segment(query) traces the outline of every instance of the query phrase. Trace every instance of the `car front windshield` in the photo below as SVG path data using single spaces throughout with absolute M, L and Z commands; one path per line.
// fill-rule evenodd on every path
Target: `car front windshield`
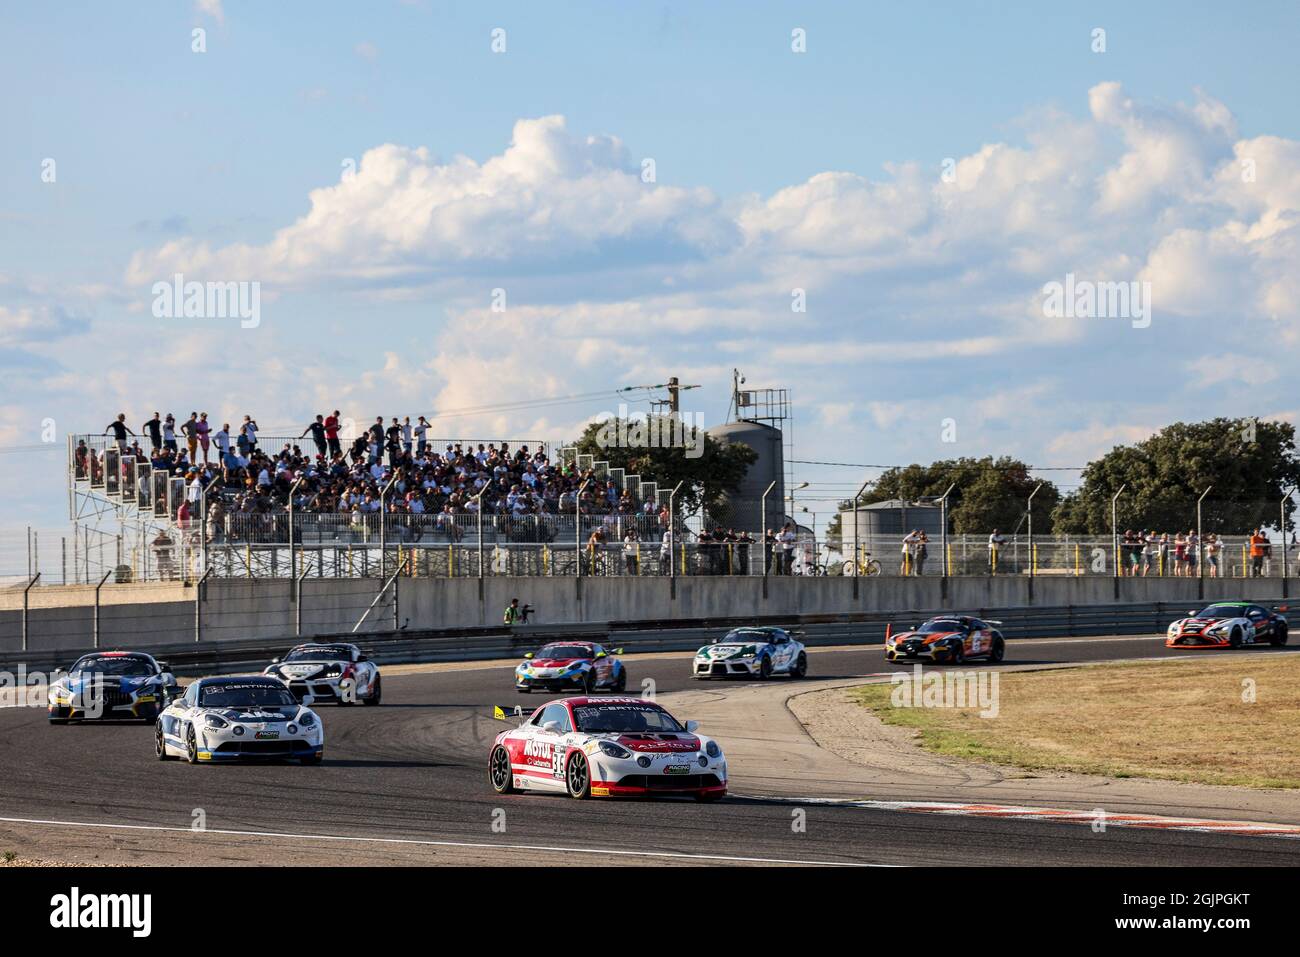
M 351 653 L 349 649 L 338 646 L 317 646 L 319 647 L 301 648 L 295 649 L 288 654 L 284 660 L 288 662 L 305 662 L 336 661 L 340 660 L 347 661 L 351 660 Z
M 936 619 L 926 622 L 917 631 L 922 634 L 933 634 L 960 631 L 964 629 L 961 623 L 955 620 L 947 619 Z
M 1206 607 L 1194 617 L 1206 619 L 1218 619 L 1244 617 L 1246 612 L 1245 606 L 1217 604 Z
M 731 632 L 722 640 L 727 643 L 768 643 L 777 637 L 776 633 L 767 632 L 762 630 L 744 629 Z
M 200 690 L 199 706 L 207 708 L 274 708 L 296 706 L 296 701 L 286 688 L 268 683 L 241 683 L 239 684 L 219 684 L 205 687 Z
M 611 704 L 596 703 L 573 708 L 579 731 L 590 733 L 640 733 L 683 732 L 683 728 L 673 717 L 661 708 L 647 704 Z
M 591 647 L 573 644 L 551 644 L 544 646 L 534 657 L 541 659 L 559 659 L 590 658 L 594 655 Z
M 119 657 L 102 656 L 82 660 L 76 663 L 71 674 L 98 674 L 123 677 L 149 677 L 155 672 L 145 659 L 130 657 Z

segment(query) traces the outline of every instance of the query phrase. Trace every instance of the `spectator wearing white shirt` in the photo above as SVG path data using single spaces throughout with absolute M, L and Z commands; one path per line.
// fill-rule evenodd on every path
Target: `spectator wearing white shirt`
M 990 574 L 996 574 L 1001 547 L 1006 541 L 1005 537 L 1000 534 L 996 527 L 988 538 L 989 568 Z
M 638 575 L 639 541 L 635 528 L 629 527 L 623 538 L 623 554 L 627 575 Z

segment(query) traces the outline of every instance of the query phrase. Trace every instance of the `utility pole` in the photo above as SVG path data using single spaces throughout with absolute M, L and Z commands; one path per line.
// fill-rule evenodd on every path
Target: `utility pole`
M 679 395 L 680 389 L 678 377 L 674 376 L 669 378 L 667 385 L 669 396 L 670 411 L 675 417 L 680 411 L 680 404 Z

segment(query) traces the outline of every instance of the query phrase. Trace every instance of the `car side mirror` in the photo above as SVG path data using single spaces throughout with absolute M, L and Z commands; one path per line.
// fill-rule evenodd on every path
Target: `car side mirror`
M 559 733 L 561 725 L 558 721 L 551 720 L 543 723 L 542 730 L 553 733 Z
M 315 701 L 315 697 L 310 694 L 305 694 L 301 700 L 302 707 L 310 707 Z
M 170 672 L 171 670 L 170 664 L 165 662 L 157 662 L 158 669 L 160 674 L 164 674 Z
M 272 659 L 272 664 L 276 664 L 280 663 L 281 659 L 278 657 Z
M 601 659 L 607 657 L 606 653 L 603 651 L 596 654 L 595 659 Z
M 699 726 L 699 722 L 694 720 L 689 720 L 685 722 L 685 728 L 688 733 L 692 733 L 698 730 Z
M 612 653 L 616 655 L 620 655 L 624 654 L 624 649 L 620 647 L 620 648 L 613 649 Z M 1285 610 L 1284 608 L 1279 610 Z
M 1190 617 L 1195 617 L 1197 611 L 1193 610 L 1188 610 L 1187 612 L 1187 616 Z
M 536 655 L 532 652 L 528 652 L 523 657 L 527 660 L 532 660 Z

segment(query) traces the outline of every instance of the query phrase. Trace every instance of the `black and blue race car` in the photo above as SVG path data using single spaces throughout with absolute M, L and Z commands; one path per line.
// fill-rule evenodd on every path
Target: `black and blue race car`
M 50 724 L 65 724 L 72 720 L 135 719 L 153 723 L 179 689 L 168 665 L 145 653 L 124 651 L 105 651 L 83 655 L 66 672 L 51 683 L 48 690 L 48 716 Z

